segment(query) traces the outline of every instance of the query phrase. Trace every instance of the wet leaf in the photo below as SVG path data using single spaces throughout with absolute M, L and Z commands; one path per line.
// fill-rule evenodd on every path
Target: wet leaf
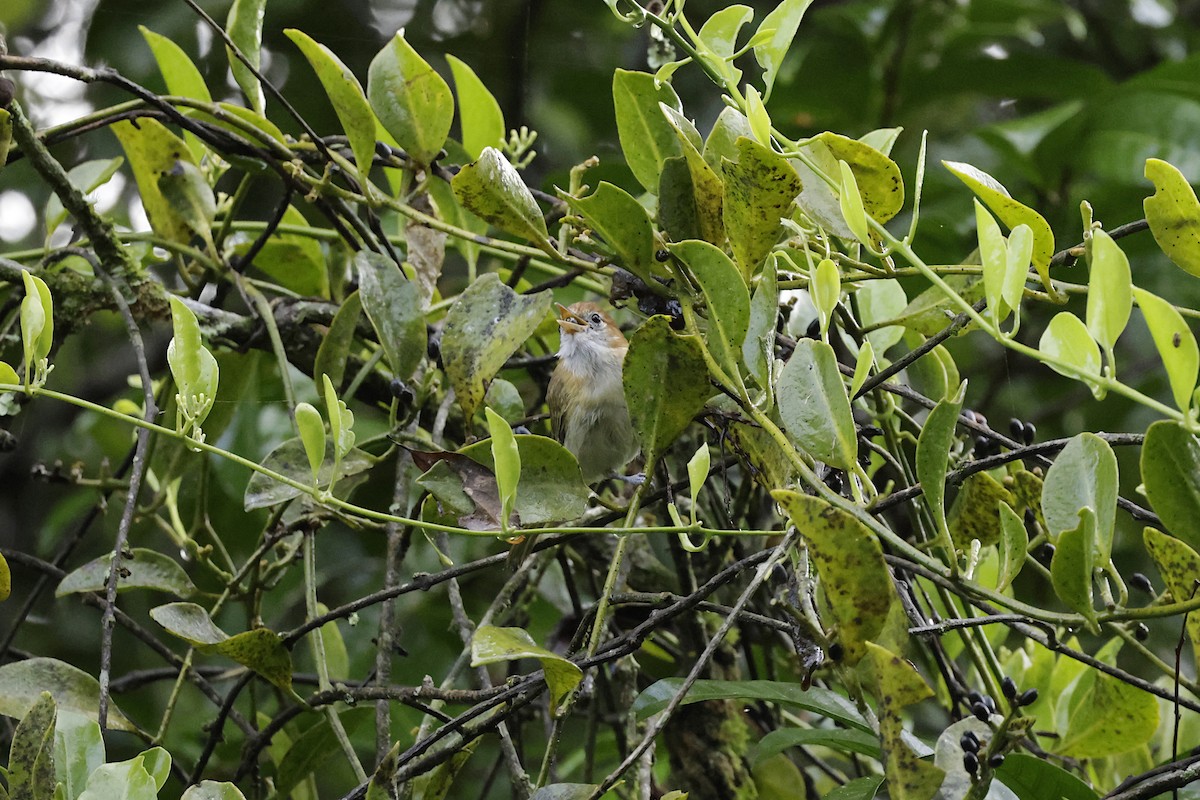
M 209 780 L 204 780 L 199 783 L 188 787 L 182 796 L 180 800 L 245 800 L 244 796 L 234 784 L 227 782 L 220 782 Z
M 648 463 L 656 461 L 693 420 L 713 393 L 699 345 L 693 338 L 673 333 L 665 316 L 653 316 L 631 336 L 623 372 L 626 399 L 632 423 Z
M 654 282 L 654 276 L 666 276 L 667 272 L 655 257 L 654 233 L 648 213 L 638 201 L 622 189 L 603 180 L 594 193 L 584 198 L 575 198 L 560 190 L 559 195 L 615 253 L 618 265 L 634 273 L 648 283 Z
M 1174 602 L 1186 602 L 1192 599 L 1198 591 L 1197 583 L 1200 579 L 1200 555 L 1183 541 L 1146 526 L 1143 532 L 1143 543 L 1164 579 Z M 1192 611 L 1186 615 L 1185 629 L 1192 642 L 1194 657 L 1200 657 L 1200 612 Z
M 704 143 L 703 154 L 706 161 L 715 172 L 721 170 L 722 160 L 726 159 L 736 162 L 739 157 L 739 150 L 736 143 L 739 138 L 749 138 L 753 136 L 747 117 L 734 107 L 726 106 L 719 114 Z
M 842 381 L 833 349 L 826 343 L 809 338 L 799 341 L 791 357 L 781 371 L 776 389 L 776 402 L 789 438 L 813 457 L 840 469 L 851 470 L 855 467 L 858 451 L 857 434 L 846 389 Z
M 382 125 L 411 158 L 421 164 L 429 164 L 443 147 L 453 121 L 454 101 L 448 85 L 441 77 L 406 41 L 402 28 L 373 59 L 369 68 L 367 95 L 371 106 Z
M 153 800 L 157 797 L 158 787 L 154 777 L 148 769 L 144 755 L 139 755 L 130 760 L 100 765 L 90 777 L 85 791 L 80 795 L 79 800 L 110 800 L 117 797 L 123 800 Z
M 475 667 L 500 662 L 513 661 L 525 658 L 537 658 L 545 672 L 545 678 L 551 694 L 551 705 L 557 714 L 564 702 L 582 679 L 582 670 L 572 662 L 537 645 L 526 631 L 520 628 L 482 625 L 474 633 L 471 644 L 472 659 L 471 666 Z
M 186 161 L 195 167 L 191 153 L 185 142 L 156 120 L 142 117 L 136 126 L 130 121 L 122 121 L 112 124 L 111 129 L 120 142 L 131 167 L 146 214 L 154 231 L 168 241 L 187 244 L 193 233 L 185 218 L 164 196 L 159 187 L 159 179 L 180 161 Z
M 1194 549 L 1200 549 L 1200 485 L 1195 478 L 1200 472 L 1200 441 L 1181 424 L 1174 421 L 1159 420 L 1148 428 L 1142 447 L 1140 466 L 1146 497 L 1168 531 Z
M 878 685 L 880 737 L 883 751 L 889 796 L 895 800 L 931 800 L 942 784 L 945 773 L 943 769 L 921 759 L 904 740 L 902 708 L 933 696 L 932 692 L 911 663 L 896 654 L 872 642 L 866 642 L 866 648 L 869 653 Z
M 362 311 L 362 304 L 359 291 L 355 291 L 345 298 L 335 315 L 320 345 L 315 359 L 313 372 L 315 380 L 319 383 L 322 375 L 328 375 L 333 386 L 340 391 L 343 386 L 346 366 L 350 357 L 350 351 Z
M 368 181 L 374 158 L 376 142 L 376 118 L 359 81 L 345 64 L 327 47 L 317 42 L 304 32 L 296 29 L 285 29 L 284 33 L 292 40 L 305 56 L 317 76 L 331 103 L 347 137 L 362 181 Z
M 1101 376 L 1101 362 L 1099 349 L 1084 323 L 1071 313 L 1063 311 L 1053 317 L 1039 340 L 1039 350 L 1049 356 L 1061 360 L 1065 364 L 1046 363 L 1050 368 L 1061 374 L 1087 382 L 1088 378 Z
M 259 70 L 262 45 L 262 37 L 266 0 L 233 0 L 226 23 L 226 30 L 234 43 L 254 68 Z M 238 85 L 243 91 L 252 109 L 259 114 L 263 114 L 265 109 L 265 96 L 259 80 L 249 68 L 227 47 L 226 51 L 231 71 Z
M 51 800 L 55 792 L 54 737 L 56 713 L 56 704 L 50 692 L 42 692 L 17 726 L 13 735 L 7 776 L 8 794 L 15 800 Z
M 133 548 L 130 552 L 132 557 L 121 558 L 122 575 L 118 584 L 118 592 L 134 589 L 150 589 L 167 592 L 180 597 L 188 597 L 196 593 L 197 589 L 181 566 L 173 559 L 156 551 L 144 548 Z M 60 597 L 73 593 L 96 592 L 105 591 L 110 573 L 112 554 L 108 553 L 73 571 L 63 578 L 56 589 L 55 596 Z
M 811 4 L 812 0 L 783 0 L 761 22 L 754 37 L 756 41 L 762 36 L 762 41 L 753 47 L 756 61 L 763 70 L 762 78 L 766 95 L 770 95 L 775 80 L 785 56 L 792 44 L 796 33 L 805 12 Z
M 1096 615 L 1093 604 L 1092 575 L 1095 568 L 1096 536 L 1096 518 L 1091 508 L 1083 508 L 1079 513 L 1079 522 L 1074 529 L 1061 532 L 1058 537 L 1051 567 L 1052 584 L 1059 598 L 1088 621 L 1090 629 L 1096 630 Z
M 1200 203 L 1187 179 L 1177 168 L 1165 161 L 1155 158 L 1148 158 L 1145 167 L 1145 177 L 1155 185 L 1155 193 L 1143 201 L 1144 212 L 1151 231 L 1160 248 L 1179 267 L 1192 275 L 1200 276 Z
M 223 655 L 252 670 L 278 687 L 287 690 L 291 688 L 291 655 L 278 634 L 266 628 L 257 628 L 230 636 L 216 626 L 203 608 L 193 603 L 180 602 L 158 606 L 150 610 L 150 616 L 171 634 L 187 642 L 202 652 Z
M 1099 800 L 1099 795 L 1079 778 L 1049 760 L 1024 753 L 1010 753 L 1005 761 L 995 772 L 997 778 L 1021 800 L 1040 800 L 1047 797 L 1054 797 L 1063 800 Z
M 502 230 L 527 240 L 552 255 L 556 255 L 553 246 L 549 241 L 545 221 L 531 193 L 512 164 L 496 149 L 487 147 L 477 161 L 463 167 L 451 182 L 455 196 L 464 208 Z
M 867 653 L 867 642 L 876 638 L 882 633 L 896 594 L 878 540 L 865 525 L 847 513 L 818 498 L 778 489 L 771 494 L 784 509 L 807 543 L 836 624 L 836 638 L 845 650 L 843 663 L 854 667 Z
M 487 146 L 498 148 L 503 144 L 506 130 L 502 111 L 497 101 L 469 65 L 452 55 L 447 54 L 446 59 L 450 66 L 458 99 L 458 106 L 463 146 L 471 159 L 477 159 Z
M 949 454 L 954 441 L 958 417 L 965 394 L 966 382 L 959 386 L 953 398 L 948 398 L 939 402 L 928 416 L 919 436 L 916 451 L 916 472 L 926 503 L 941 535 L 949 537 L 944 501 L 945 497 L 945 483 Z
M 425 317 L 421 307 L 421 299 L 415 282 L 405 277 L 398 266 L 380 254 L 360 250 L 355 257 L 355 265 L 359 278 L 359 297 L 384 351 L 395 378 L 406 382 L 425 358 L 427 349 Z
M 521 524 L 529 526 L 573 520 L 582 515 L 586 509 L 589 491 L 583 481 L 576 458 L 558 442 L 547 437 L 525 434 L 513 436 L 521 463 L 520 491 L 516 496 L 515 511 Z M 494 463 L 490 442 L 481 441 L 463 448 L 461 454 L 477 462 L 490 475 Z M 467 492 L 478 501 L 479 496 L 473 488 Z M 493 519 L 498 520 L 499 505 L 495 505 L 497 515 Z M 491 491 L 496 492 L 493 476 Z M 468 486 L 464 478 L 463 487 Z
M 96 721 L 99 701 L 99 683 L 94 677 L 71 665 L 51 658 L 37 657 L 0 666 L 0 714 L 16 718 L 23 718 L 45 691 L 50 693 L 60 711 L 71 711 Z M 110 729 L 135 732 L 136 727 L 110 702 L 107 724 Z
M 646 190 L 652 193 L 657 193 L 664 162 L 669 158 L 682 155 L 682 150 L 674 130 L 660 111 L 659 104 L 664 104 L 678 111 L 683 109 L 672 86 L 666 82 L 656 83 L 655 77 L 648 73 L 617 69 L 614 73 L 612 90 L 613 94 L 615 117 L 620 143 L 630 170 Z
M 998 544 L 999 560 L 996 590 L 1002 591 L 1009 586 L 1024 566 L 1028 545 L 1028 534 L 1021 516 L 1016 513 L 1008 503 L 1002 503 L 999 508 L 1000 524 L 1000 540 Z
M 1034 241 L 1032 261 L 1045 287 L 1050 290 L 1049 263 L 1055 251 L 1053 232 L 1044 218 L 1034 210 L 1012 198 L 1005 187 L 988 174 L 968 164 L 943 160 L 943 165 L 970 188 L 1006 226 L 1012 229 L 1023 223 L 1031 229 Z
M 207 243 L 211 241 L 211 225 L 216 213 L 216 200 L 212 189 L 198 167 L 188 161 L 180 159 L 158 176 L 158 188 L 163 198 L 171 207 L 174 213 L 190 232 L 200 237 Z
M 854 239 L 854 234 L 847 225 L 843 216 L 837 193 L 816 171 L 799 158 L 789 160 L 802 182 L 802 189 L 795 202 L 806 217 L 832 235 L 845 239 Z M 815 168 L 836 181 L 840 178 L 840 167 L 827 144 L 813 138 L 800 148 Z
M 76 800 L 86 786 L 88 778 L 95 769 L 105 762 L 105 746 L 98 723 L 72 711 L 63 710 L 58 715 L 55 727 L 54 760 L 56 778 L 63 786 L 65 800 Z
M 949 512 L 949 531 L 957 548 L 969 548 L 971 541 L 977 539 L 984 545 L 994 545 L 1000 540 L 1001 532 L 998 507 L 1002 503 L 1016 504 L 1012 494 L 998 481 L 985 471 L 971 475 L 964 481 Z
M 1049 537 L 1053 543 L 1063 531 L 1076 529 L 1079 524 L 1079 511 L 1089 507 L 1095 516 L 1095 565 L 1100 566 L 1106 564 L 1111 556 L 1118 488 L 1118 471 L 1116 458 L 1109 443 L 1091 433 L 1085 432 L 1075 436 L 1059 454 L 1045 476 L 1041 500 L 1041 505 Z
M 483 276 L 461 293 L 448 313 L 444 324 L 441 351 L 447 374 L 467 419 L 472 418 L 485 394 L 487 384 L 530 336 L 550 311 L 552 298 L 549 292 L 521 296 L 502 283 L 497 275 L 490 273 Z
M 786 159 L 751 139 L 743 137 L 736 140 L 737 160 L 724 159 L 721 168 L 723 179 L 723 219 L 733 253 L 744 277 L 749 280 L 780 237 L 780 220 L 789 216 L 793 201 L 801 189 L 800 177 Z
M 498 492 L 501 502 L 501 521 L 507 520 L 515 505 L 521 473 L 521 464 L 520 453 L 510 426 L 502 417 L 490 408 L 484 408 L 490 439 L 492 458 L 492 467 L 496 477 Z
M 1200 353 L 1195 336 L 1182 316 L 1170 303 L 1145 290 L 1135 287 L 1133 293 L 1141 310 L 1167 374 L 1175 403 L 1181 411 L 1188 411 L 1191 406 L 1200 368 Z
M 716 171 L 707 162 L 701 152 L 702 145 L 694 124 L 675 108 L 660 102 L 660 111 L 675 133 L 689 171 L 696 214 L 696 222 L 701 238 L 711 244 L 723 246 L 725 238 L 723 218 L 723 183 Z
M 290 478 L 306 486 L 312 484 L 312 476 L 307 453 L 300 438 L 287 439 L 269 453 L 261 463 L 266 468 Z M 270 477 L 255 471 L 248 481 L 243 500 L 244 511 L 269 507 L 295 498 L 305 493 L 299 489 L 276 481 Z M 352 449 L 342 456 L 337 473 L 338 480 L 366 471 L 375 463 L 371 456 L 359 449 Z M 331 451 L 321 466 L 317 481 L 318 485 L 327 486 L 333 481 L 333 455 Z
M 867 143 L 827 131 L 813 138 L 825 145 L 834 159 L 846 162 L 852 171 L 867 214 L 881 224 L 891 220 L 904 206 L 904 187 L 901 173 L 894 161 Z
M 1129 263 L 1124 253 L 1106 232 L 1100 229 L 1093 231 L 1089 252 L 1090 274 L 1086 316 L 1088 329 L 1094 339 L 1106 350 L 1111 350 L 1126 326 L 1132 309 L 1131 276 Z
M 750 313 L 750 298 L 746 283 L 738 269 L 724 252 L 706 242 L 691 240 L 670 245 L 671 252 L 688 266 L 697 281 L 704 296 L 708 312 L 708 328 L 705 335 L 706 342 L 715 359 L 732 381 L 740 381 L 740 369 L 742 348 L 748 330 Z

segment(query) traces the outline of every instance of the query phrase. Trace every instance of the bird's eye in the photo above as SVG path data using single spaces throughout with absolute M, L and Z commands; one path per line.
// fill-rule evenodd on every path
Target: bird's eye
M 590 317 L 591 324 L 599 326 L 601 324 L 602 320 L 601 316 L 597 313 L 593 313 Z

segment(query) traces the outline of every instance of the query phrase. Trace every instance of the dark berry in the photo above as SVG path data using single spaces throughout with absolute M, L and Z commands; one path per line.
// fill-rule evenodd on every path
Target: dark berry
M 988 763 L 990 767 L 994 769 L 1000 767 L 1004 762 L 1005 758 L 1002 753 L 994 753 L 989 759 Z
M 960 738 L 960 747 L 965 752 L 977 753 L 980 746 L 978 739 L 973 732 L 968 731 Z
M 1039 559 L 1044 563 L 1048 563 L 1052 561 L 1056 551 L 1055 545 L 1048 543 L 1042 546 L 1039 550 Z
M 1134 574 L 1130 577 L 1129 582 L 1132 587 L 1148 594 L 1154 594 L 1154 590 L 1153 585 L 1150 580 L 1145 574 L 1139 572 Z
M 991 716 L 988 707 L 983 703 L 976 703 L 971 706 L 971 712 L 976 718 L 982 722 L 987 722 Z
M 994 713 L 996 710 L 996 704 L 994 700 L 991 696 L 985 696 L 982 701 L 984 705 L 988 708 L 989 712 Z
M 820 319 L 814 319 L 807 328 L 805 334 L 805 338 L 815 339 L 820 337 Z
M 1020 694 L 1017 700 L 1017 705 L 1022 706 L 1029 706 L 1036 702 L 1038 698 L 1038 690 L 1035 688 L 1031 688 Z
M 1010 700 L 1017 695 L 1017 686 L 1011 677 L 1005 676 L 1001 682 L 1002 691 L 1005 697 Z
M 969 774 L 973 775 L 978 772 L 979 764 L 979 760 L 976 754 L 971 752 L 965 752 L 963 758 L 963 767 Z
M 1016 418 L 1012 418 L 1009 422 L 1009 429 L 1011 438 L 1019 441 L 1023 438 L 1024 424 L 1022 421 Z
M 840 662 L 844 655 L 844 650 L 840 643 L 836 643 L 831 644 L 827 652 L 830 659 L 835 662 Z
M 1149 628 L 1143 623 L 1138 623 L 1134 631 L 1135 638 L 1139 641 L 1145 641 L 1149 636 Z
M 1037 431 L 1033 423 L 1025 423 L 1020 438 L 1025 445 L 1030 445 L 1035 441 Z
M 973 690 L 967 694 L 968 703 L 972 705 L 983 702 L 983 695 L 978 691 Z
M 15 84 L 9 78 L 0 78 L 0 108 L 7 108 L 11 103 L 15 95 Z
M 656 260 L 660 262 L 666 262 L 670 257 L 670 252 L 665 249 L 661 249 L 655 252 L 655 256 Z

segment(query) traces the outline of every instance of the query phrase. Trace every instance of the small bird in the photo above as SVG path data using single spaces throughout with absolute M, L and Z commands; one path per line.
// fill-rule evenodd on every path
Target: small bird
M 584 481 L 590 484 L 614 475 L 625 467 L 638 453 L 638 446 L 625 400 L 622 377 L 623 364 L 629 343 L 612 319 L 593 303 L 581 302 L 568 307 L 559 304 L 561 339 L 557 363 L 549 383 L 547 398 L 554 436 L 578 459 Z

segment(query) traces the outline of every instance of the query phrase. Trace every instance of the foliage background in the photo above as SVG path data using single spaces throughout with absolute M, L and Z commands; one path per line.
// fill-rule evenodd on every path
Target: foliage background
M 1042 212 L 1060 237 L 1079 230 L 1078 202 L 1086 197 L 1109 227 L 1140 217 L 1148 185 L 1140 173 L 1146 156 L 1165 158 L 1189 176 L 1200 175 L 1200 2 L 1164 0 L 995 0 L 967 2 L 817 2 L 807 15 L 769 108 L 776 123 L 794 137 L 831 129 L 854 137 L 877 127 L 904 126 L 894 157 L 909 177 L 921 129 L 930 130 L 930 165 L 942 159 L 967 161 L 1002 179 L 1014 195 Z M 611 77 L 614 68 L 645 69 L 646 37 L 619 24 L 602 3 L 497 0 L 380 2 L 276 0 L 268 4 L 266 72 L 319 131 L 339 129 L 313 74 L 280 31 L 291 26 L 307 31 L 334 50 L 358 76 L 395 28 L 406 25 L 408 40 L 445 74 L 439 53 L 451 52 L 474 66 L 500 101 L 510 126 L 525 124 L 539 132 L 538 158 L 524 176 L 529 185 L 566 186 L 569 167 L 594 154 L 602 163 L 588 178 L 633 187 L 633 177 L 623 165 L 612 114 Z M 224 57 L 183 3 L 106 0 L 91 3 L 9 0 L 0 11 L 12 52 L 112 65 L 141 84 L 161 89 L 153 60 L 136 27 L 141 24 L 180 43 L 202 67 L 209 84 L 235 94 Z M 47 554 L 71 531 L 91 499 L 54 478 L 80 462 L 92 476 L 101 457 L 121 458 L 129 434 L 51 403 L 39 403 L 14 420 L 17 448 L 0 458 L 0 545 Z M 984 412 L 998 429 L 1008 416 L 1033 421 L 1044 439 L 1085 430 L 1143 431 L 1153 415 L 1116 397 L 1094 404 L 1085 388 L 974 336 L 950 345 L 964 373 L 972 377 L 966 405 Z M 73 393 L 104 404 L 129 391 L 124 382 L 133 368 L 119 318 L 103 315 L 58 354 L 56 380 L 69 376 Z M 932 167 L 926 185 L 920 248 L 930 263 L 954 263 L 973 247 L 974 228 L 964 187 L 950 174 Z M 415 684 L 458 654 L 444 601 L 419 594 L 401 603 L 404 649 L 421 657 L 397 660 L 395 680 Z M 94 673 L 98 636 L 96 613 L 47 601 L 13 644 L 20 650 L 54 655 Z M 322 561 L 323 601 L 332 606 L 379 586 L 383 539 L 334 527 L 322 535 L 339 546 Z M 242 399 L 258 412 L 240 414 L 227 436 L 232 450 L 258 457 L 287 429 L 279 386 L 262 372 L 250 377 Z M 1200 304 L 1200 282 L 1174 270 L 1145 234 L 1123 240 L 1138 284 L 1187 306 Z M 124 98 L 111 88 L 93 87 L 82 97 L 63 94 L 63 84 L 47 82 L 23 98 L 41 124 Z M 235 530 L 244 524 L 239 504 L 246 471 L 219 464 L 210 488 L 228 501 L 215 504 L 214 527 Z M 1167 395 L 1148 336 L 1139 331 L 1122 340 L 1126 380 L 1145 370 L 1151 395 Z M 705 131 L 721 107 L 703 76 L 694 69 L 675 83 L 688 111 Z M 20 192 L 39 210 L 48 194 L 25 163 L 5 174 L 6 192 Z M 40 227 L 17 239 L 20 202 L 0 197 L 0 232 L 12 236 L 5 245 L 37 246 Z M 67 162 L 120 154 L 114 138 L 92 135 L 83 151 L 58 153 Z M 287 583 L 276 613 L 281 624 L 302 619 L 301 587 Z M 497 587 L 494 575 L 463 584 L 469 610 L 485 606 Z M 539 641 L 558 623 L 553 605 L 535 603 L 528 626 Z M 139 225 L 128 185 L 111 212 Z M 472 557 L 495 543 L 452 541 L 455 558 Z M 111 536 L 93 534 L 79 556 L 96 556 L 110 548 Z M 1022 335 L 1032 341 L 1051 314 L 1034 309 Z M 368 671 L 372 650 L 351 648 L 354 675 Z M 688 12 L 701 20 L 722 4 L 690 0 Z M 369 638 L 376 625 L 371 611 L 347 639 Z M 1118 452 L 1126 484 L 1137 474 L 1133 453 Z M 1116 541 L 1138 543 L 1138 528 L 1125 519 Z M 165 685 L 139 700 L 151 708 L 164 702 Z M 386 506 L 388 486 L 366 487 L 378 506 Z M 162 536 L 146 529 L 139 545 L 163 548 Z M 444 286 L 463 280 L 462 264 L 451 262 Z M 117 648 L 117 673 L 139 666 Z M 223 20 L 228 4 L 207 1 L 205 10 Z M 427 551 L 405 570 L 435 565 Z M 117 520 L 111 510 L 102 527 L 110 535 Z M 345 786 L 349 773 L 328 777 L 332 785 Z M 30 579 L 15 575 L 18 596 Z M 121 701 L 136 716 L 139 699 Z M 774 4 L 754 1 L 760 15 Z M 1080 240 L 1074 232 L 1058 248 Z

